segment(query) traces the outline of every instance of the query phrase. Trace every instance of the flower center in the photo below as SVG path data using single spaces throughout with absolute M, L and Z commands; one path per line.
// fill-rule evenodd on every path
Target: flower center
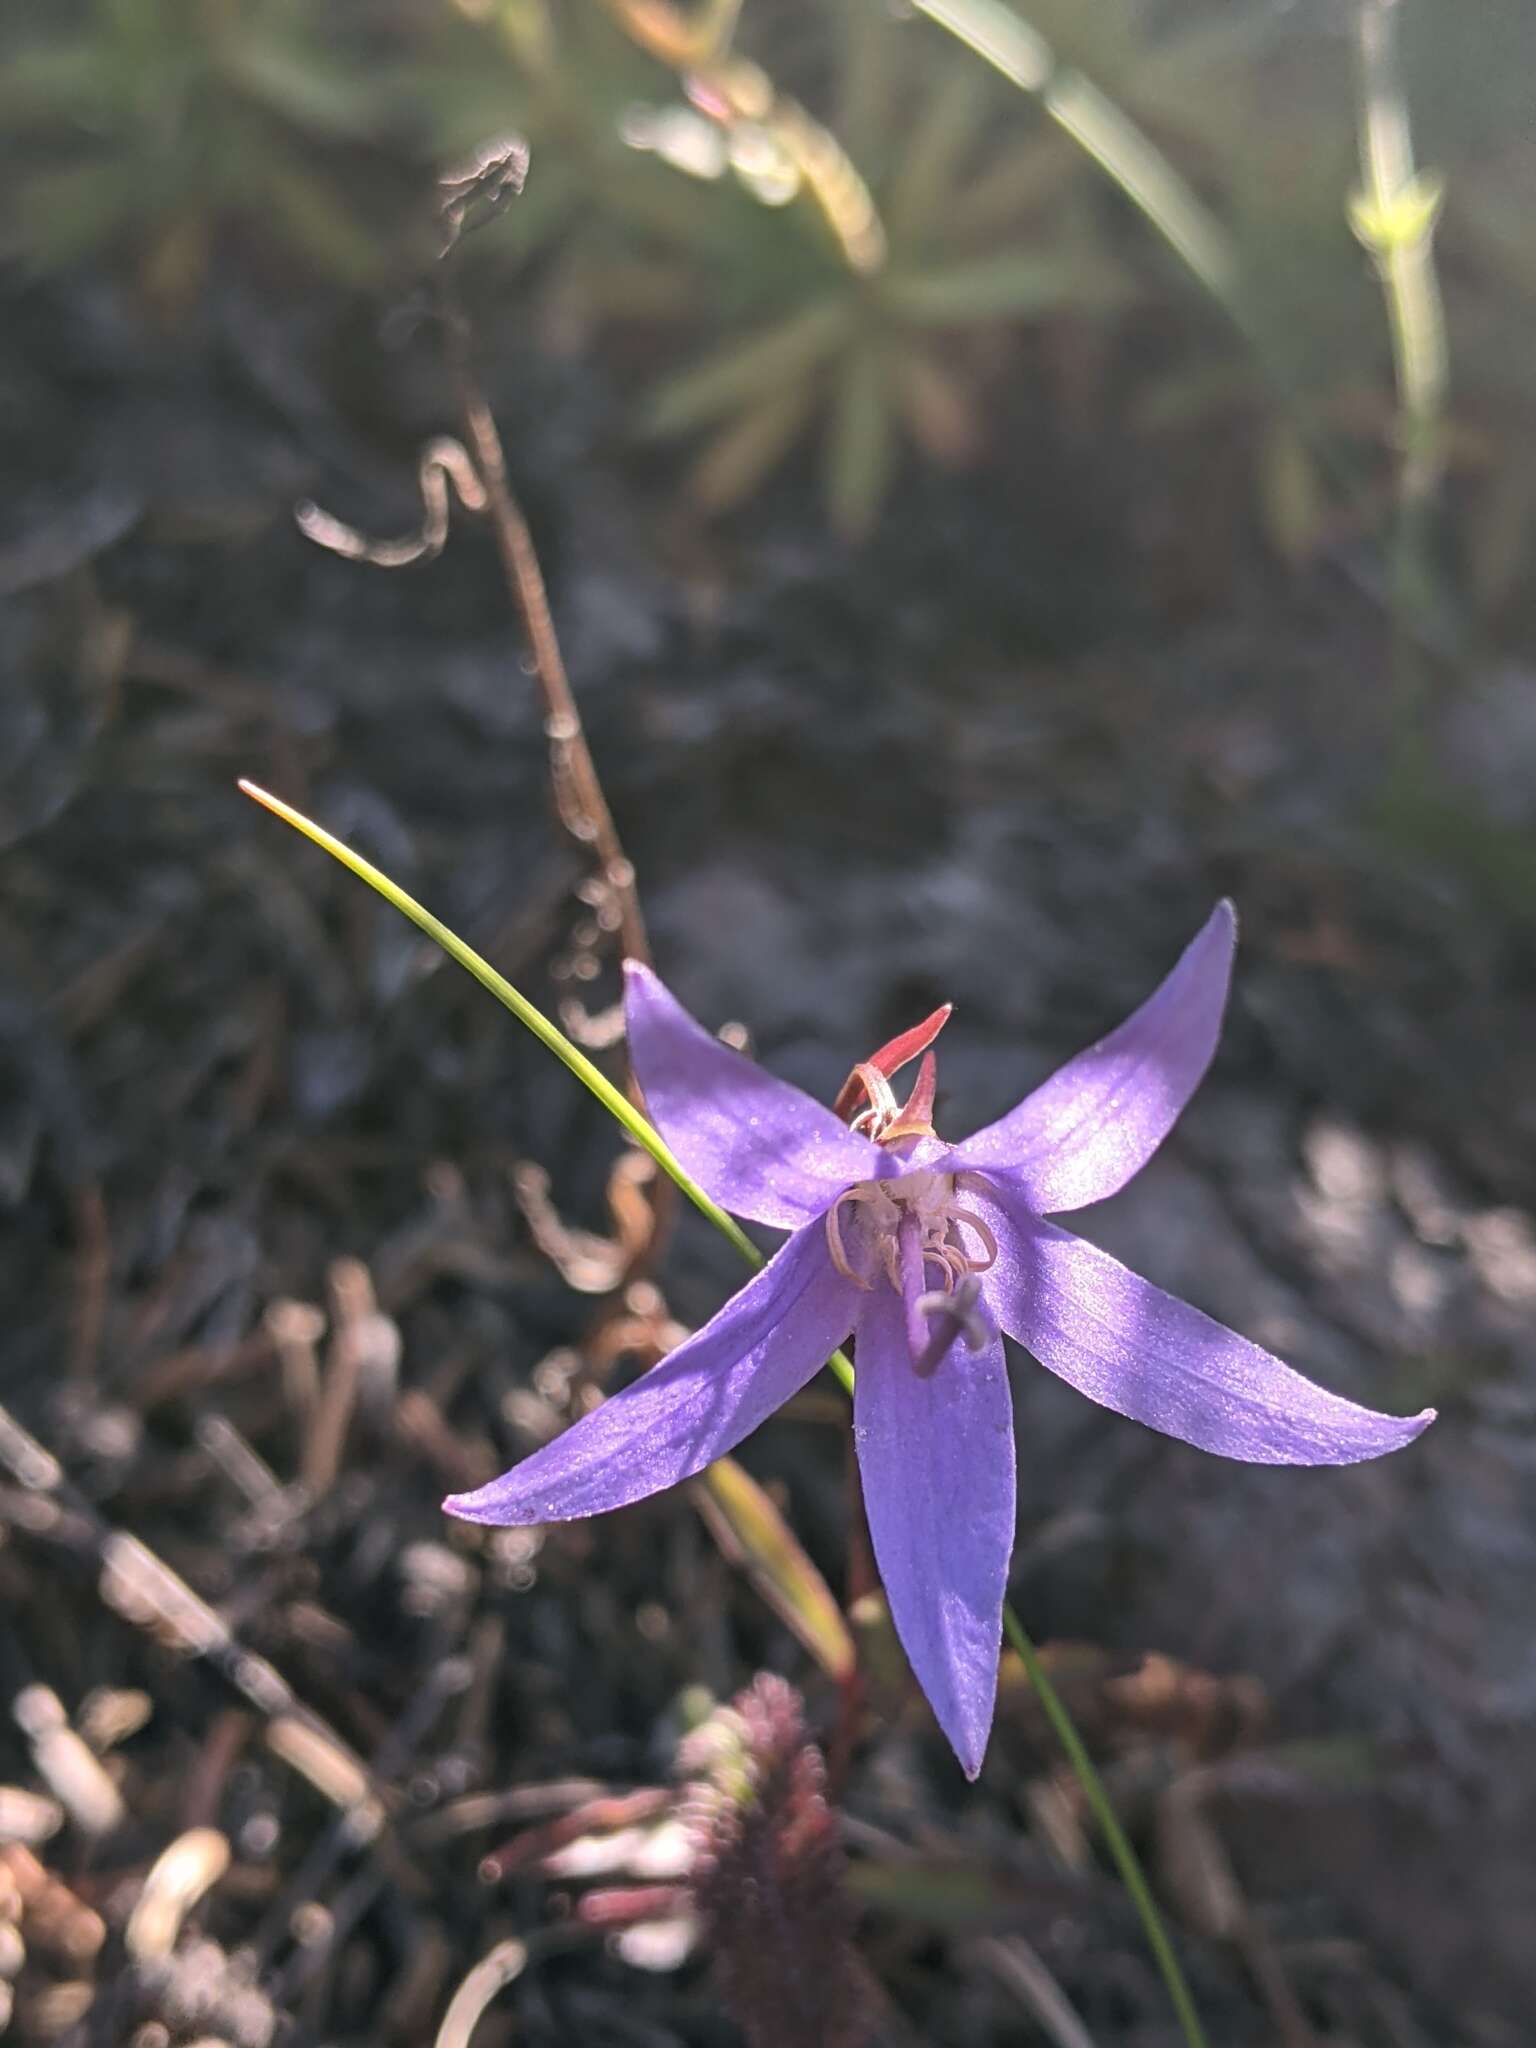
M 881 1271 L 902 1304 L 913 1369 L 925 1378 L 935 1370 L 959 1336 L 974 1351 L 995 1335 L 981 1304 L 977 1275 L 990 1269 L 999 1254 L 996 1239 L 982 1217 L 956 1200 L 959 1190 L 987 1187 L 984 1176 L 964 1171 L 952 1174 L 915 1166 L 897 1178 L 865 1181 L 847 1189 L 826 1212 L 825 1225 L 831 1260 L 839 1272 L 864 1291 L 872 1291 Z M 854 1067 L 833 1107 L 855 1130 L 906 1158 L 936 1136 L 932 1121 L 937 1085 L 936 1057 L 930 1046 L 951 1013 L 947 1004 Z M 891 1077 L 920 1055 L 918 1077 L 905 1103 L 897 1101 Z M 843 1213 L 851 1204 L 852 1257 Z M 968 1244 L 967 1232 L 981 1248 L 979 1253 Z
M 969 1187 L 985 1187 L 981 1175 L 919 1169 L 897 1178 L 856 1184 L 845 1191 L 826 1213 L 826 1231 L 832 1262 L 841 1273 L 867 1292 L 873 1288 L 874 1278 L 851 1262 L 842 1218 L 845 1206 L 854 1204 L 859 1241 L 898 1294 L 902 1293 L 902 1257 L 904 1244 L 913 1248 L 925 1287 L 931 1273 L 938 1282 L 935 1293 L 925 1291 L 918 1306 L 945 1306 L 967 1277 L 988 1270 L 998 1257 L 994 1234 L 978 1214 L 956 1202 L 957 1193 Z M 981 1246 L 980 1256 L 967 1247 L 965 1232 Z

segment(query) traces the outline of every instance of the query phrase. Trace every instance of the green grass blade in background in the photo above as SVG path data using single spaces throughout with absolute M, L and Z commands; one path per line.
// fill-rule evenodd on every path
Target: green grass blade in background
M 725 1557 L 745 1571 L 766 1603 L 832 1680 L 847 1685 L 856 1667 L 856 1647 L 840 1606 L 778 1507 L 760 1484 L 733 1458 L 727 1455 L 709 1466 L 687 1486 L 704 1521 Z
M 1242 331 L 1249 332 L 1235 249 L 1225 229 L 1147 135 L 1080 72 L 1058 65 L 1048 41 L 1000 0 L 913 0 L 919 10 L 965 44 L 1019 88 L 1035 96 L 1047 112 L 1120 188 Z

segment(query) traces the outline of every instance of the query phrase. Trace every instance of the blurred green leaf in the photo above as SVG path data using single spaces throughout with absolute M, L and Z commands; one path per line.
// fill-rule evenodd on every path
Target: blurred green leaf
M 127 231 L 136 213 L 137 196 L 130 181 L 105 175 L 94 163 L 81 163 L 36 173 L 25 180 L 13 197 L 8 238 L 20 246 L 32 268 L 42 272 L 67 268 L 91 255 L 103 243 Z
M 316 51 L 248 35 L 224 44 L 219 54 L 219 69 L 234 87 L 299 128 L 308 129 L 322 137 L 362 138 L 371 131 L 382 110 L 381 94 L 357 75 L 322 59 Z
M 689 473 L 688 494 L 707 511 L 722 511 L 746 498 L 786 455 L 809 420 L 817 394 L 808 382 L 772 397 L 720 432 L 711 440 Z
M 1536 136 L 1457 176 L 1456 223 L 1460 236 L 1469 239 L 1502 281 L 1507 280 L 1526 293 L 1536 292 L 1536 238 L 1532 237 L 1530 194 L 1536 187 Z
M 944 218 L 948 231 L 978 244 L 1015 230 L 1022 219 L 1057 200 L 1078 171 L 1080 159 L 1066 138 L 1057 129 L 1049 128 L 995 152 L 952 197 Z
M 1280 559 L 1297 568 L 1313 557 L 1323 539 L 1329 515 L 1329 496 L 1309 447 L 1289 419 L 1278 419 L 1267 433 L 1258 455 L 1259 498 L 1266 534 Z
M 378 136 L 393 101 L 386 66 L 347 65 L 295 0 L 245 0 L 242 5 L 208 6 L 185 0 L 87 0 L 62 16 L 68 33 L 56 41 L 37 37 L 0 53 L 0 114 L 23 135 L 36 173 L 12 180 L 15 243 L 43 268 L 77 264 L 105 254 L 126 257 L 150 300 L 170 312 L 200 288 L 210 247 L 230 220 L 278 230 L 297 253 L 353 283 L 378 272 L 377 250 L 342 196 L 341 176 L 324 166 L 323 144 Z
M 863 538 L 871 529 L 895 463 L 896 445 L 888 365 L 884 349 L 878 344 L 860 349 L 841 365 L 833 395 L 831 427 L 826 453 L 826 489 L 831 522 L 836 532 L 851 541 Z
M 746 1571 L 762 1597 L 824 1671 L 838 1683 L 847 1683 L 857 1666 L 854 1643 L 840 1609 L 823 1578 L 764 1489 L 736 1460 L 727 1457 L 712 1464 L 689 1487 L 696 1506 L 727 1559 Z
M 920 326 L 942 326 L 1004 318 L 1030 317 L 1065 308 L 1104 307 L 1123 301 L 1127 293 L 1108 271 L 1053 252 L 1009 251 L 941 269 L 889 280 L 887 291 L 891 304 L 902 317 Z
M 1036 94 L 1048 85 L 1054 70 L 1056 55 L 1049 40 L 1002 0 L 914 0 L 918 8 L 977 54 L 1020 90 Z
M 1321 1786 L 1362 1787 L 1379 1780 L 1385 1767 L 1382 1747 L 1369 1735 L 1347 1733 L 1266 1744 L 1263 1753 L 1263 1765 Z
M 272 157 L 262 166 L 262 183 L 295 248 L 309 255 L 318 265 L 347 283 L 361 284 L 378 275 L 383 253 L 375 240 L 325 182 L 294 159 Z
M 1236 9 L 1169 29 L 1141 50 L 1133 67 L 1122 78 L 1122 88 L 1137 112 L 1155 122 L 1161 133 L 1197 141 L 1225 154 L 1242 148 L 1252 120 L 1251 96 L 1295 44 L 1295 29 L 1280 10 Z
M 929 98 L 892 177 L 881 208 L 893 243 L 920 237 L 944 218 L 962 160 L 976 143 L 990 85 L 986 72 L 968 62 L 951 66 Z
M 113 110 L 112 80 L 105 50 L 84 43 L 25 47 L 6 55 L 0 65 L 0 113 L 20 126 L 34 128 L 46 122 L 64 122 L 73 127 L 87 127 Z
M 1148 9 L 1144 0 L 1094 0 L 1093 6 L 1083 6 L 1080 0 L 1029 0 L 1023 5 L 996 5 L 996 13 L 1012 17 L 1022 28 L 1047 42 L 1058 64 L 1079 66 L 1105 78 L 1133 77 L 1145 55 Z M 979 0 L 967 0 L 967 7 L 979 6 Z
M 969 403 L 963 378 L 953 374 L 933 356 L 913 347 L 902 350 L 896 366 L 895 385 L 897 403 L 912 438 L 930 459 L 944 466 L 959 467 L 976 453 L 981 433 L 975 408 Z
M 916 1855 L 900 1858 L 863 1859 L 850 1866 L 846 1882 L 853 1895 L 864 1908 L 946 1931 L 965 1932 L 1038 1924 L 1041 1918 L 1081 1907 L 1085 1888 L 1068 1877 L 1053 1874 L 1032 1878 L 959 1856 Z
M 900 39 L 892 34 L 891 14 L 882 0 L 843 0 L 840 6 L 827 12 L 840 33 L 838 102 L 832 124 L 854 160 L 868 163 L 893 132 L 900 100 L 903 54 Z
M 546 77 L 554 68 L 556 44 L 554 26 L 546 0 L 503 0 L 493 15 L 508 43 L 533 76 Z
M 765 387 L 807 377 L 831 352 L 844 333 L 849 313 L 845 300 L 823 300 L 745 341 L 736 341 L 714 355 L 667 380 L 652 393 L 642 412 L 641 431 L 663 438 L 711 422 L 741 404 L 761 398 Z
M 1497 467 L 1466 520 L 1466 547 L 1479 608 L 1488 613 L 1497 610 L 1517 587 L 1531 553 L 1532 528 L 1536 525 L 1536 477 L 1524 461 L 1514 460 Z
M 1394 782 L 1378 802 L 1375 819 L 1377 829 L 1389 846 L 1438 861 L 1465 879 L 1499 912 L 1528 929 L 1536 925 L 1536 833 L 1504 822 L 1442 780 L 1436 768 L 1425 762 L 1398 769 Z
M 1187 429 L 1253 404 L 1255 381 L 1251 368 L 1241 362 L 1205 359 L 1181 364 L 1147 384 L 1140 393 L 1132 417 L 1136 431 L 1154 434 Z

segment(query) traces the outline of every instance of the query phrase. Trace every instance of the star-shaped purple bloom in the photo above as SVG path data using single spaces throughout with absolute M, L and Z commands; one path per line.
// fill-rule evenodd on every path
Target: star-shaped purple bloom
M 576 1518 L 623 1506 L 684 1480 L 731 1449 L 808 1382 L 852 1332 L 857 1347 L 854 1431 L 873 1546 L 896 1627 L 914 1672 L 968 1776 L 979 1770 L 992 1718 L 1015 1509 L 1014 1428 L 1001 1331 L 1095 1403 L 1211 1452 L 1259 1464 L 1348 1465 L 1405 1446 L 1434 1416 L 1388 1417 L 1325 1391 L 1254 1345 L 1046 1219 L 1110 1197 L 1148 1162 L 1203 1076 L 1215 1049 L 1230 976 L 1236 916 L 1221 903 L 1160 987 L 1119 1029 L 1069 1062 L 1003 1118 L 951 1149 L 931 1134 L 934 1057 L 926 1051 L 913 1097 L 899 1107 L 888 1085 L 893 1059 L 859 1068 L 849 1101 L 869 1101 L 851 1123 L 725 1046 L 694 1021 L 646 967 L 627 968 L 628 1045 L 653 1120 L 689 1172 L 728 1210 L 792 1233 L 767 1265 L 707 1323 L 653 1369 L 496 1481 L 446 1502 L 449 1513 L 489 1524 L 533 1524 Z M 885 1050 L 897 1063 L 925 1043 L 922 1029 Z

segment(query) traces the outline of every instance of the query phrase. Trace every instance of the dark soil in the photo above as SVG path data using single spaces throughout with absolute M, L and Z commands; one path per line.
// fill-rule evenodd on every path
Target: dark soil
M 0 1440 L 5 1699 L 0 1778 L 63 1802 L 64 1824 L 34 1852 L 98 1935 L 28 1908 L 19 2038 L 94 2043 L 430 2042 L 465 1972 L 508 1936 L 531 1948 L 474 2043 L 730 2043 L 703 1956 L 644 1972 L 569 1919 L 573 1880 L 482 1879 L 486 1851 L 592 1790 L 665 1783 L 687 1687 L 728 1695 L 765 1665 L 793 1675 L 827 1734 L 833 1696 L 680 1497 L 587 1525 L 489 1541 L 442 1518 L 441 1493 L 499 1468 L 560 1419 L 594 1312 L 536 1250 L 512 1192 L 518 1162 L 541 1163 L 568 1218 L 600 1231 L 615 1134 L 565 1074 L 413 930 L 234 791 L 242 773 L 281 791 L 374 857 L 536 996 L 604 1005 L 615 985 L 550 981 L 581 918 L 580 865 L 551 823 L 541 722 L 486 533 L 463 525 L 440 563 L 390 576 L 312 550 L 289 516 L 303 494 L 384 533 L 410 528 L 415 444 L 452 417 L 429 328 L 401 341 L 367 310 L 224 287 L 194 333 L 157 339 L 104 290 L 17 292 L 0 335 L 0 649 L 0 1303 L 4 1408 L 60 1465 Z M 942 1125 L 979 1124 L 1141 999 L 1222 892 L 1245 925 L 1234 1003 L 1218 1067 L 1163 1155 L 1088 1233 L 1345 1393 L 1442 1420 L 1410 1453 L 1350 1472 L 1263 1473 L 1210 1460 L 1094 1410 L 1018 1359 L 1021 1507 L 1014 1598 L 1064 1676 L 1178 1928 L 1214 2045 L 1502 2048 L 1529 2040 L 1535 1871 L 1536 1057 L 1531 926 L 1497 832 L 1446 833 L 1509 768 L 1496 691 L 1444 713 L 1448 799 L 1382 807 L 1393 720 L 1382 619 L 1342 573 L 1281 583 L 1240 528 L 1184 550 L 1150 456 L 1061 446 L 1022 397 L 1005 444 L 1030 454 L 963 481 L 906 480 L 880 543 L 857 557 L 827 545 L 797 484 L 710 541 L 622 451 L 621 409 L 591 365 L 532 359 L 496 320 L 482 342 L 514 471 L 544 552 L 567 657 L 668 980 L 710 1024 L 741 1020 L 762 1059 L 826 1097 L 880 1038 L 948 998 Z M 913 1699 L 868 1728 L 844 1799 L 861 1883 L 919 1850 L 929 1877 L 861 1922 L 892 2042 L 1062 2042 L 997 1957 L 1019 1935 L 1102 2048 L 1175 2042 L 1160 1983 L 1021 1685 L 1011 1685 L 982 1784 L 969 1792 Z M 814 1401 L 748 1447 L 835 1588 L 843 1585 L 843 1441 L 834 1408 Z M 220 1829 L 233 1855 L 170 1961 L 129 1955 L 123 1930 L 153 1858 L 193 1824 Z M 660 1276 L 675 1315 L 701 1320 L 737 1278 L 730 1249 L 684 1218 Z M 321 1386 L 358 1374 L 336 1457 L 316 1453 L 299 1304 L 317 1304 Z M 103 1755 L 122 1812 L 93 1816 L 91 1770 L 35 1733 L 49 1693 Z M 361 1818 L 349 1755 L 367 1761 L 378 1805 Z M 190 1613 L 155 1559 L 212 1609 Z

